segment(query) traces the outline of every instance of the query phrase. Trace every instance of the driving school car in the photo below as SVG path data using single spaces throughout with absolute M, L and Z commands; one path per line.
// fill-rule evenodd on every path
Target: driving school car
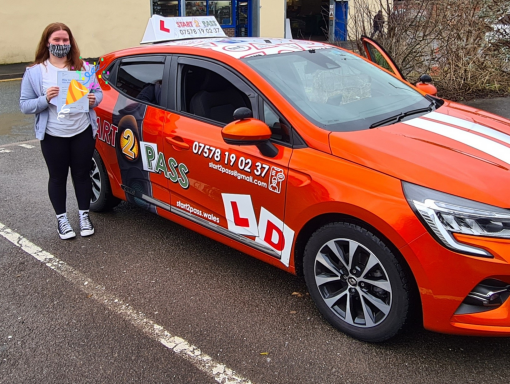
M 386 59 L 389 71 L 349 51 L 317 42 L 279 39 L 209 37 L 222 32 L 214 19 L 167 19 L 153 16 L 143 39 L 155 43 L 116 52 L 103 56 L 100 84 L 105 96 L 97 110 L 99 127 L 92 177 L 94 186 L 93 211 L 108 210 L 123 199 L 291 273 L 303 275 L 311 295 L 322 315 L 337 329 L 364 341 L 379 342 L 393 337 L 417 313 L 421 313 L 426 330 L 465 335 L 510 336 L 510 122 L 498 116 L 434 97 L 406 82 L 387 54 L 370 39 L 364 39 L 368 58 Z M 175 41 L 178 37 L 200 37 Z

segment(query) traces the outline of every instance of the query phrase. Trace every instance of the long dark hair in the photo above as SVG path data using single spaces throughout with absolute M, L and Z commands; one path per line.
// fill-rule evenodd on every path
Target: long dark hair
M 83 61 L 80 57 L 80 51 L 69 27 L 62 23 L 56 22 L 48 25 L 43 32 L 36 51 L 35 59 L 33 64 L 39 64 L 44 62 L 49 59 L 49 49 L 47 46 L 49 39 L 54 32 L 61 30 L 68 32 L 71 48 L 71 49 L 67 56 L 66 64 L 69 69 L 81 70 L 83 66 Z

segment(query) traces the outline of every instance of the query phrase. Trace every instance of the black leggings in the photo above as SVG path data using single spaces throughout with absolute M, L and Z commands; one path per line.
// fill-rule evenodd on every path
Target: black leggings
M 72 137 L 57 137 L 46 134 L 44 140 L 41 141 L 41 149 L 49 171 L 48 193 L 55 212 L 58 215 L 66 212 L 66 187 L 69 168 L 71 168 L 71 174 L 79 209 L 82 210 L 88 210 L 90 206 L 90 202 L 92 191 L 92 185 L 90 175 L 93 153 L 95 145 L 95 140 L 92 136 L 92 128 L 90 125 L 86 130 L 79 134 Z

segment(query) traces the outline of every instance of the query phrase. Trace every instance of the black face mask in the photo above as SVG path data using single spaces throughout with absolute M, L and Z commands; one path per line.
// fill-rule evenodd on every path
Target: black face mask
M 66 57 L 69 52 L 70 52 L 71 47 L 72 46 L 68 44 L 66 45 L 52 44 L 50 42 L 49 47 L 49 52 L 53 55 L 59 58 L 61 58 Z

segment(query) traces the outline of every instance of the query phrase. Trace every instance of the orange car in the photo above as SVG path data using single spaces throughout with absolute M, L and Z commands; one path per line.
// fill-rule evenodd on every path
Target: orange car
M 103 56 L 100 84 L 105 96 L 97 110 L 99 127 L 93 172 L 93 211 L 109 210 L 123 199 L 289 272 L 302 275 L 320 312 L 335 328 L 358 339 L 373 342 L 389 339 L 408 323 L 413 311 L 422 312 L 425 329 L 465 335 L 510 336 L 510 204 L 510 120 L 428 95 L 405 81 L 395 69 L 394 74 L 351 52 L 322 43 L 293 40 L 227 37 L 166 42 L 119 51 Z M 379 49 L 365 38 L 367 50 Z

